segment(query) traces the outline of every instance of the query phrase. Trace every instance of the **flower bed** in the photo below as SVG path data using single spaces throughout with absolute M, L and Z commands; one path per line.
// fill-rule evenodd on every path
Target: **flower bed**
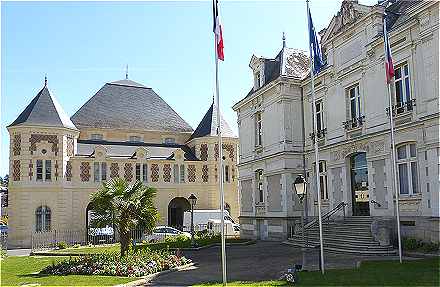
M 137 277 L 145 276 L 154 273 L 187 264 L 192 261 L 182 256 L 175 255 L 167 251 L 152 251 L 147 249 L 129 253 L 127 256 L 122 257 L 117 253 L 109 253 L 71 257 L 67 260 L 48 266 L 41 271 L 40 274 L 63 275 L 105 275 L 114 276 Z

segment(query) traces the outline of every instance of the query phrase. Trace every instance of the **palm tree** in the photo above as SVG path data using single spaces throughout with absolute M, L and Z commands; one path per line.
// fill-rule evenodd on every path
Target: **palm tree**
M 153 200 L 156 194 L 156 188 L 148 187 L 137 181 L 133 184 L 130 184 L 122 178 L 117 178 L 104 182 L 100 190 L 91 195 L 91 204 L 94 216 L 92 223 L 99 227 L 103 227 L 109 224 L 113 224 L 119 230 L 121 249 L 121 256 L 124 256 L 129 249 L 131 240 L 131 231 L 137 228 L 141 228 L 146 231 L 151 231 L 155 226 L 159 218 L 159 214 L 153 203 Z

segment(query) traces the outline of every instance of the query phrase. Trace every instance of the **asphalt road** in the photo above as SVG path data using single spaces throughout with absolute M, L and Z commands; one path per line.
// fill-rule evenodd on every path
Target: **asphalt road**
M 227 247 L 227 275 L 228 281 L 247 281 L 251 280 L 255 281 L 279 279 L 283 273 L 296 264 L 301 264 L 302 260 L 302 254 L 300 248 L 282 244 L 279 242 L 259 242 L 255 244 L 246 246 L 233 246 Z M 162 275 L 151 281 L 148 286 L 185 286 L 209 282 L 221 282 L 222 278 L 221 267 L 220 247 L 213 247 L 198 251 L 186 252 L 183 254 L 194 261 L 196 265 L 183 270 Z M 357 262 L 360 258 L 330 254 L 326 254 L 326 268 L 354 268 Z M 315 252 L 309 252 L 307 257 L 309 270 L 318 270 L 319 254 L 316 250 Z

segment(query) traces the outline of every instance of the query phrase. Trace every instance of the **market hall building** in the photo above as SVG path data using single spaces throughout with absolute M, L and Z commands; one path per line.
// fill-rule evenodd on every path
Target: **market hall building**
M 102 182 L 119 176 L 130 182 L 140 181 L 157 189 L 155 204 L 160 214 L 160 224 L 182 228 L 184 211 L 190 208 L 188 198 L 192 193 L 198 198 L 196 209 L 219 209 L 218 168 L 219 148 L 217 142 L 217 109 L 213 102 L 195 131 L 152 89 L 128 79 L 107 83 L 70 118 L 65 113 L 49 90 L 46 84 L 13 123 L 8 126 L 10 137 L 9 229 L 8 242 L 9 247 L 30 247 L 34 232 L 57 231 L 70 231 L 80 236 L 85 235 L 89 220 L 90 195 L 100 188 Z M 225 184 L 225 207 L 234 218 L 238 220 L 238 185 L 236 165 L 238 140 L 225 120 L 221 117 L 223 145 Z M 207 96 L 207 108 L 211 99 Z
M 322 214 L 326 214 L 344 203 L 346 216 L 350 224 L 334 224 L 334 230 L 341 231 L 338 235 L 327 229 L 324 233 L 324 245 L 339 241 L 345 236 L 359 242 L 356 238 L 357 226 L 361 226 L 366 240 L 376 241 L 384 239 L 371 227 L 387 226 L 391 234 L 396 227 L 394 198 L 388 99 L 384 65 L 383 17 L 386 5 L 389 35 L 394 63 L 395 75 L 391 87 L 395 124 L 399 201 L 402 232 L 403 236 L 414 237 L 429 241 L 439 242 L 439 92 L 438 88 L 439 70 L 439 5 L 437 1 L 388 1 L 372 6 L 361 5 L 356 1 L 343 1 L 340 11 L 320 33 L 322 50 L 326 65 L 314 80 L 315 86 L 319 152 L 319 175 L 321 186 Z M 317 217 L 317 194 L 315 180 L 311 99 L 308 52 L 287 48 L 283 41 L 283 47 L 275 58 L 252 56 L 249 66 L 254 76 L 254 85 L 248 94 L 233 106 L 238 116 L 239 138 L 239 175 L 241 236 L 247 238 L 282 240 L 295 237 L 298 232 L 302 207 L 291 185 L 299 174 L 304 174 L 309 183 L 305 210 L 310 222 Z M 338 249 L 356 242 L 346 240 L 333 248 Z M 332 218 L 343 217 L 342 210 L 338 210 Z M 316 224 L 311 236 L 317 238 Z

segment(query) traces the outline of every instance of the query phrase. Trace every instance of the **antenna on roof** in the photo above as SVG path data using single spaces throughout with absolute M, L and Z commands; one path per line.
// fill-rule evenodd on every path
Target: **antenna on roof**
M 44 87 L 47 87 L 47 74 L 46 72 L 44 79 Z
M 286 39 L 284 31 L 283 33 L 282 39 L 283 43 L 283 48 L 287 47 L 286 46 Z
M 126 66 L 126 70 L 125 79 L 128 79 L 128 63 Z

